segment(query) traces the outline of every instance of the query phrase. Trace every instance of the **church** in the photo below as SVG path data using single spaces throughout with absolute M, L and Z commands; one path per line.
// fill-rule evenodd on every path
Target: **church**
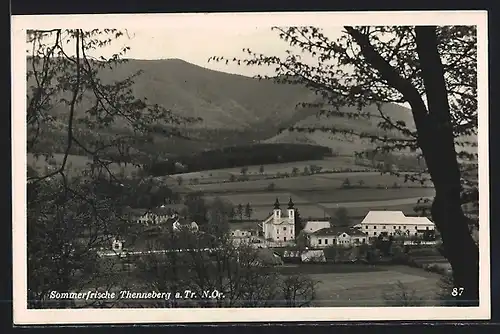
M 283 215 L 278 198 L 276 198 L 272 215 L 265 220 L 262 224 L 262 229 L 264 238 L 269 241 L 278 242 L 287 242 L 295 240 L 295 213 L 294 204 L 291 198 L 288 204 L 287 213 L 286 217 Z

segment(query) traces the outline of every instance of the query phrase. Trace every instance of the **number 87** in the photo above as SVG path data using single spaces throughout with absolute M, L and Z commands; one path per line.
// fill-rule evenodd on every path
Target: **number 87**
M 453 297 L 460 296 L 461 296 L 464 290 L 464 288 L 462 287 L 458 288 L 454 287 L 456 288 L 453 288 L 451 294 Z

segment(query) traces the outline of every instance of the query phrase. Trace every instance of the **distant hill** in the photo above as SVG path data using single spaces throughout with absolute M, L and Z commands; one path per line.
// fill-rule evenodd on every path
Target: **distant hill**
M 354 135 L 347 135 L 340 133 L 332 133 L 320 131 L 310 132 L 300 132 L 286 130 L 266 140 L 267 143 L 299 143 L 326 146 L 341 154 L 352 154 L 353 151 L 359 151 L 373 146 L 369 139 L 362 139 Z M 379 110 L 374 106 L 368 106 L 361 111 L 373 116 L 369 118 L 352 118 L 337 116 L 318 116 L 314 114 L 307 116 L 297 121 L 294 125 L 298 127 L 310 128 L 319 127 L 330 127 L 335 129 L 348 131 L 352 130 L 358 133 L 364 133 L 373 135 L 397 137 L 401 136 L 398 132 L 394 132 L 383 130 L 378 128 L 378 124 L 381 120 Z M 414 129 L 415 125 L 410 110 L 404 107 L 394 104 L 386 104 L 382 109 L 385 115 L 389 117 L 394 121 L 404 121 L 410 129 Z M 340 110 L 345 113 L 356 114 L 357 110 L 353 107 L 345 107 Z
M 372 147 L 371 143 L 354 138 L 347 138 L 341 135 L 329 135 L 325 133 L 300 133 L 285 131 L 277 135 L 279 129 L 296 125 L 303 126 L 332 126 L 364 132 L 388 134 L 377 128 L 378 119 L 349 119 L 342 117 L 316 117 L 318 109 L 297 107 L 298 102 L 317 102 L 317 97 L 307 88 L 295 85 L 281 85 L 268 80 L 262 80 L 210 70 L 178 59 L 154 60 L 136 60 L 132 59 L 111 70 L 102 70 L 99 74 L 104 82 L 120 80 L 141 69 L 144 73 L 136 78 L 133 88 L 135 95 L 140 98 L 145 97 L 152 103 L 161 105 L 180 115 L 203 118 L 202 122 L 187 126 L 184 130 L 188 136 L 196 140 L 158 138 L 156 144 L 165 152 L 176 154 L 187 150 L 198 151 L 227 146 L 261 142 L 266 143 L 289 143 L 310 144 L 324 146 L 334 149 L 341 153 L 351 154 L 355 150 Z M 406 122 L 410 126 L 414 125 L 409 109 L 389 103 L 383 110 L 392 118 Z M 67 114 L 67 108 L 59 104 L 52 112 L 61 115 Z M 379 114 L 375 107 L 367 109 L 374 115 Z M 117 123 L 115 131 L 125 130 Z M 345 107 L 342 111 L 356 112 Z M 87 107 L 82 105 L 80 111 Z

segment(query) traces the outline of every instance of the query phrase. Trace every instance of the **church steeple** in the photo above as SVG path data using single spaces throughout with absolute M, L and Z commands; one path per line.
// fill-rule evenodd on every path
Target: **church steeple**
M 294 209 L 294 204 L 291 197 L 290 198 L 288 204 L 288 209 Z
M 280 204 L 278 199 L 277 196 L 274 204 L 274 208 L 275 210 L 279 210 L 280 208 Z

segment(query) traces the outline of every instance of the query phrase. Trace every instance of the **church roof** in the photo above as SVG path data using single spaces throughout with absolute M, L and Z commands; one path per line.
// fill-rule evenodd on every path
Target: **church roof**
M 274 209 L 276 210 L 280 209 L 280 204 L 278 198 L 277 196 L 274 204 Z

